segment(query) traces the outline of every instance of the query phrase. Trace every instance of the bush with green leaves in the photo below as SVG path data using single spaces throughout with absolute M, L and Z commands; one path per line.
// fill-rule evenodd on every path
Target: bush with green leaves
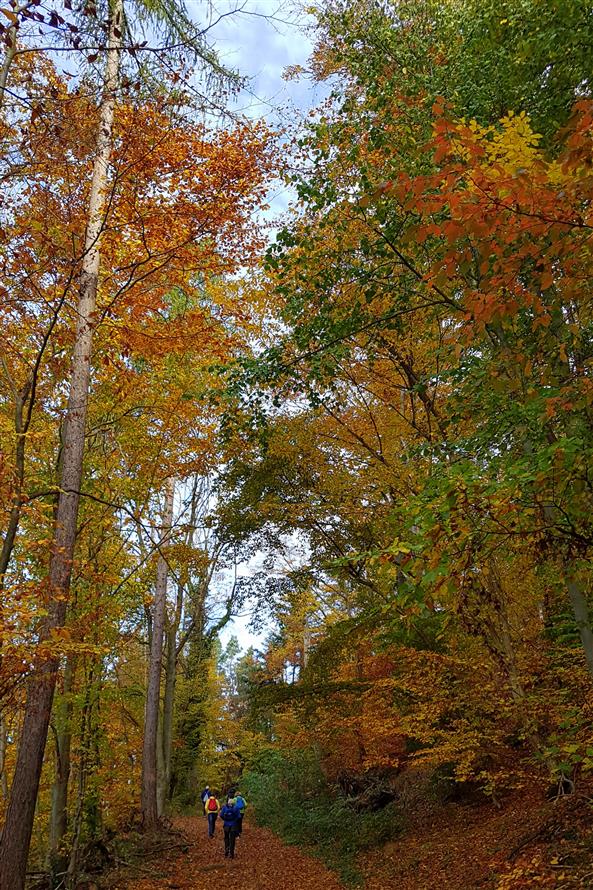
M 361 851 L 383 844 L 401 833 L 403 826 L 402 816 L 394 802 L 375 811 L 356 809 L 352 801 L 328 784 L 319 764 L 318 754 L 312 750 L 301 750 L 288 753 L 266 748 L 253 760 L 242 780 L 242 787 L 260 825 L 271 828 L 289 843 L 310 847 L 331 868 L 337 871 L 343 881 L 352 884 L 360 883 L 361 877 L 356 867 L 356 855 Z

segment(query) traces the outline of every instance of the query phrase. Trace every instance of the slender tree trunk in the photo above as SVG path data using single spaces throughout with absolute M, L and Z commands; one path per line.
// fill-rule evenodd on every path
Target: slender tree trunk
M 158 767 L 161 771 L 159 776 L 160 812 L 164 812 L 165 804 L 172 797 L 172 750 L 174 707 L 175 689 L 179 654 L 184 644 L 183 639 L 178 645 L 178 634 L 182 618 L 184 602 L 184 592 L 190 582 L 187 570 L 181 572 L 177 584 L 177 595 L 174 615 L 166 630 L 166 650 L 165 683 L 163 699 L 162 744 L 162 766 Z M 191 509 L 185 543 L 188 548 L 193 546 L 196 527 L 196 519 L 201 490 L 199 477 L 195 476 L 192 484 L 191 501 Z
M 110 19 L 104 90 L 101 102 L 96 155 L 93 169 L 84 255 L 82 264 L 69 397 L 64 426 L 61 483 L 49 572 L 50 597 L 47 616 L 40 630 L 39 643 L 46 644 L 54 629 L 64 625 L 74 551 L 83 463 L 84 439 L 90 376 L 91 354 L 100 258 L 100 239 L 104 218 L 108 169 L 112 146 L 112 132 L 121 43 L 123 0 L 113 0 Z M 27 701 L 12 787 L 0 844 L 0 890 L 23 890 L 32 829 L 58 667 L 58 658 L 45 659 L 28 684 Z
M 302 668 L 306 669 L 308 665 L 311 645 L 311 632 L 309 628 L 305 627 L 303 631 L 303 643 L 302 664 Z
M 163 773 L 161 784 L 164 790 L 164 801 L 170 800 L 171 791 L 173 723 L 175 691 L 179 651 L 177 644 L 177 638 L 183 612 L 184 590 L 184 583 L 181 579 L 177 585 L 177 594 L 175 612 L 173 618 L 166 631 L 166 651 L 165 684 L 163 700 L 163 729 L 162 733 Z M 195 502 L 192 508 L 192 517 L 190 521 L 190 528 L 185 543 L 190 547 L 193 541 L 195 516 Z
M 8 28 L 8 40 L 4 56 L 0 70 L 0 111 L 2 110 L 6 93 L 6 89 L 10 68 L 16 55 L 17 47 L 17 40 L 18 30 L 15 23 Z M 21 11 L 18 7 L 14 15 L 18 15 Z
M 152 634 L 149 660 L 147 694 L 144 729 L 141 802 L 143 826 L 146 831 L 155 831 L 159 821 L 157 797 L 157 744 L 161 673 L 163 649 L 168 571 L 166 560 L 161 552 L 158 557 L 152 621 Z M 174 493 L 175 484 L 172 478 L 167 485 L 165 507 L 160 538 L 161 546 L 167 541 L 172 526 Z
M 2 544 L 2 548 L 0 552 L 0 592 L 4 584 L 4 577 L 9 564 L 15 541 L 20 519 L 23 501 L 23 490 L 25 471 L 25 440 L 23 420 L 23 400 L 20 393 L 15 393 L 15 432 L 16 436 L 15 467 L 16 472 L 12 502 L 7 529 Z
M 101 702 L 103 670 L 104 666 L 103 661 L 100 657 L 93 665 L 92 671 L 93 681 L 93 688 L 92 707 L 89 717 L 89 734 L 88 775 L 93 779 L 92 783 L 87 782 L 87 786 L 85 802 L 85 826 L 89 840 L 94 840 L 101 834 L 102 824 L 102 813 L 99 787 L 96 780 L 101 766 L 100 734 L 102 725 L 101 712 Z M 96 634 L 94 642 L 98 645 L 98 638 Z
M 7 800 L 8 796 L 8 783 L 6 769 L 7 730 L 4 717 L 0 717 L 0 788 L 3 800 Z
M 157 761 L 156 765 L 157 771 L 157 786 L 156 790 L 157 802 L 157 819 L 160 821 L 164 816 L 166 804 L 166 793 L 165 770 L 163 743 L 163 720 L 159 718 L 157 726 L 157 742 L 156 749 Z
M 72 827 L 72 842 L 69 859 L 66 871 L 66 880 L 65 884 L 67 888 L 74 888 L 77 882 L 79 854 L 87 785 L 89 758 L 92 747 L 92 738 L 93 724 L 92 715 L 94 706 L 95 662 L 92 661 L 86 680 L 85 698 L 80 717 L 80 728 L 79 733 L 81 749 L 78 776 L 78 791 Z
M 176 620 L 167 630 L 166 639 L 166 650 L 165 683 L 163 701 L 162 741 L 162 774 L 159 778 L 159 785 L 162 797 L 161 801 L 162 811 L 164 811 L 164 804 L 169 798 L 171 783 L 171 763 L 173 728 L 174 701 L 176 680 L 177 660 L 176 645 L 178 624 Z
M 593 677 L 593 631 L 591 625 L 591 618 L 589 606 L 587 598 L 582 586 L 575 578 L 568 575 L 567 580 L 567 589 L 580 636 L 589 672 Z
M 64 673 L 63 696 L 57 709 L 56 720 L 57 724 L 56 739 L 56 776 L 52 789 L 52 800 L 50 830 L 50 859 L 53 873 L 65 871 L 67 860 L 61 847 L 67 831 L 68 819 L 68 790 L 70 775 L 72 730 L 71 726 L 72 710 L 72 700 L 71 695 L 73 686 L 74 670 L 73 660 L 69 658 L 66 663 Z

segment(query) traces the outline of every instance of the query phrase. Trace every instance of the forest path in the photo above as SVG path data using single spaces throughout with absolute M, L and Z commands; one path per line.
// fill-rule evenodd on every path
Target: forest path
M 144 877 L 121 881 L 113 885 L 113 890 L 211 890 L 222 885 L 231 885 L 236 890 L 266 890 L 277 887 L 287 890 L 343 890 L 343 886 L 334 874 L 325 868 L 320 861 L 307 855 L 295 847 L 286 845 L 269 830 L 245 823 L 242 835 L 237 841 L 234 861 L 225 859 L 222 825 L 218 819 L 214 839 L 208 839 L 206 818 L 201 815 L 175 818 L 174 826 L 183 833 L 190 845 L 187 853 L 176 850 L 157 860 L 147 862 L 143 869 Z

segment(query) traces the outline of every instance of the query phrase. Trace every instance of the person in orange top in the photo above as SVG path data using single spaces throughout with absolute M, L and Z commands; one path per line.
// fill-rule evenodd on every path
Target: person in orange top
M 208 820 L 208 835 L 210 838 L 214 837 L 215 827 L 220 808 L 220 804 L 214 795 L 209 792 L 209 795 L 205 802 L 205 810 Z

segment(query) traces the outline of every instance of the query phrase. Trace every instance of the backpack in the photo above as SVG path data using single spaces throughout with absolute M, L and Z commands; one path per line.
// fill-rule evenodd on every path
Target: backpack
M 207 803 L 207 811 L 212 812 L 217 811 L 218 807 L 216 800 L 214 797 L 210 797 Z

